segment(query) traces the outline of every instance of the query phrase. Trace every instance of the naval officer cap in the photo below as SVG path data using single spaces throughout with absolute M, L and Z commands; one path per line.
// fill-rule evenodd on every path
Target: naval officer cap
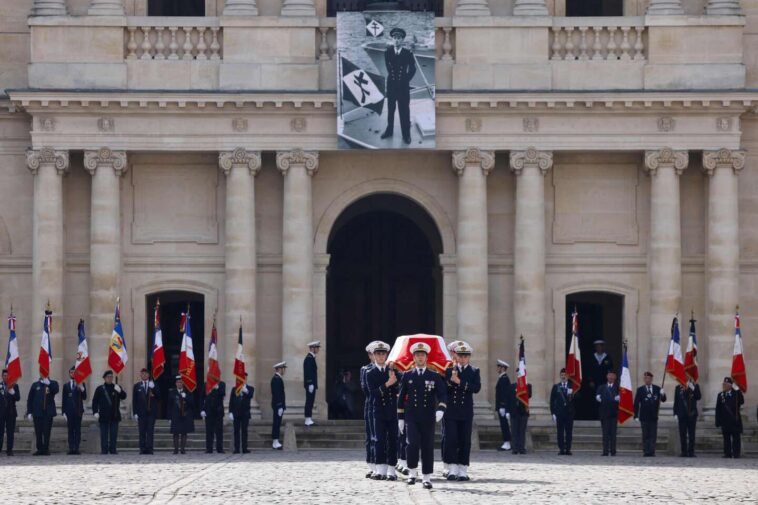
M 75 366 L 72 366 L 69 368 L 69 372 L 75 371 Z
M 730 385 L 733 384 L 733 379 L 730 377 L 725 377 L 723 381 L 723 383 L 730 384 Z
M 373 353 L 380 352 L 384 352 L 388 353 L 390 350 L 390 345 L 386 343 L 381 341 L 377 341 L 379 342 L 376 342 L 373 348 Z
M 395 38 L 396 36 L 405 39 L 406 37 L 406 32 L 404 29 L 397 27 L 391 29 L 390 33 L 390 37 Z
M 605 341 L 602 339 L 598 339 L 593 342 L 594 345 L 605 345 Z
M 286 368 L 287 366 L 286 361 L 282 361 L 282 362 L 277 363 L 272 367 L 275 369 L 282 368 Z
M 471 346 L 464 342 L 465 343 L 462 343 L 457 347 L 455 352 L 460 355 L 468 355 L 472 354 L 473 350 Z
M 178 381 L 182 380 L 182 376 L 180 375 L 176 375 L 175 378 L 176 381 Z
M 423 342 L 417 342 L 410 347 L 410 351 L 411 353 L 422 352 L 429 354 L 431 350 L 431 347 L 427 344 Z
M 447 345 L 447 347 L 448 351 L 452 352 L 456 352 L 457 349 L 460 345 L 466 343 L 460 340 L 456 340 Z
M 102 377 L 103 379 L 110 375 L 111 377 L 113 374 L 114 373 L 110 370 L 106 370 L 103 374 Z
M 500 359 L 497 359 L 496 362 L 497 366 L 508 368 L 509 368 L 509 364 L 505 361 Z
M 316 347 L 320 347 L 321 345 L 320 341 L 316 340 L 308 343 L 307 345 L 309 348 Z

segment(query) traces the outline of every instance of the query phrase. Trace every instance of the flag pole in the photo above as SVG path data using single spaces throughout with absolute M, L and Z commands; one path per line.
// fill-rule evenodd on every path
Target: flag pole
M 120 296 L 116 296 L 116 311 L 118 316 L 119 322 L 120 320 Z M 115 374 L 115 384 L 118 385 L 118 381 L 120 374 L 120 370 L 119 372 Z

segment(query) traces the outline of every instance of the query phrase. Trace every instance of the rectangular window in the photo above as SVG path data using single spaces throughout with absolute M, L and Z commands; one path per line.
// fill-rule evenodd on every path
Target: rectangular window
M 148 0 L 148 16 L 184 16 L 205 17 L 205 0 Z
M 399 10 L 418 11 L 427 11 L 434 12 L 437 17 L 443 16 L 443 10 L 444 4 L 443 0 L 403 0 L 392 2 L 373 0 L 327 0 L 327 16 L 334 17 L 337 12 L 359 12 L 375 10 L 380 11 L 395 11 Z
M 566 0 L 566 15 L 570 17 L 612 16 L 623 16 L 623 0 Z

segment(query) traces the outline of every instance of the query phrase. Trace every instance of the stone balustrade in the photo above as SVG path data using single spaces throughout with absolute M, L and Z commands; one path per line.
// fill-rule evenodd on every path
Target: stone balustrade
M 134 17 L 128 18 L 125 30 L 125 60 L 220 60 L 223 56 L 222 50 L 223 44 L 223 30 L 219 25 L 219 19 L 214 17 L 194 18 L 174 18 Z M 156 24 L 156 19 L 161 20 Z
M 550 39 L 550 60 L 579 61 L 601 61 L 605 60 L 616 61 L 640 61 L 646 59 L 645 50 L 646 28 L 642 17 L 612 17 L 608 18 L 554 18 Z

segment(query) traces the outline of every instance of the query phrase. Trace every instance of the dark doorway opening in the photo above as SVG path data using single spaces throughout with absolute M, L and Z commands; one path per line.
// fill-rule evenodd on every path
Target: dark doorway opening
M 166 364 L 163 374 L 155 381 L 160 393 L 160 401 L 159 418 L 167 418 L 166 406 L 169 390 L 175 388 L 175 378 L 179 373 L 179 357 L 181 349 L 182 335 L 180 328 L 181 314 L 186 311 L 189 305 L 194 356 L 196 364 L 197 380 L 197 387 L 194 393 L 195 409 L 195 417 L 199 418 L 199 406 L 201 401 L 204 381 L 204 358 L 205 354 L 204 343 L 204 295 L 186 291 L 165 291 L 146 296 L 147 332 L 147 368 L 152 371 L 152 355 L 154 332 L 154 309 L 156 302 L 160 299 L 160 317 L 162 337 L 166 360 Z
M 331 419 L 361 418 L 364 398 L 360 389 L 359 376 L 360 368 L 367 363 L 365 347 L 372 340 L 382 340 L 392 345 L 397 337 L 404 334 L 425 333 L 437 334 L 441 330 L 442 278 L 438 259 L 442 249 L 441 237 L 433 221 L 423 208 L 407 198 L 390 194 L 378 194 L 363 198 L 346 209 L 334 225 L 329 242 L 330 263 L 327 278 L 327 397 L 330 406 L 329 415 Z
M 205 0 L 148 0 L 148 16 L 194 16 L 205 17 Z
M 594 355 L 595 351 L 593 342 L 600 339 L 605 340 L 605 351 L 612 360 L 615 371 L 619 371 L 622 356 L 623 332 L 623 317 L 624 297 L 613 293 L 592 291 L 571 294 L 566 297 L 566 341 L 565 352 L 567 357 L 571 340 L 571 319 L 575 308 L 579 314 L 579 342 L 582 364 L 582 386 L 575 399 L 576 413 L 576 420 L 598 420 L 597 404 L 595 399 L 597 384 L 591 384 L 592 362 L 596 360 Z
M 623 0 L 566 0 L 566 15 L 570 17 L 603 16 L 623 16 Z

